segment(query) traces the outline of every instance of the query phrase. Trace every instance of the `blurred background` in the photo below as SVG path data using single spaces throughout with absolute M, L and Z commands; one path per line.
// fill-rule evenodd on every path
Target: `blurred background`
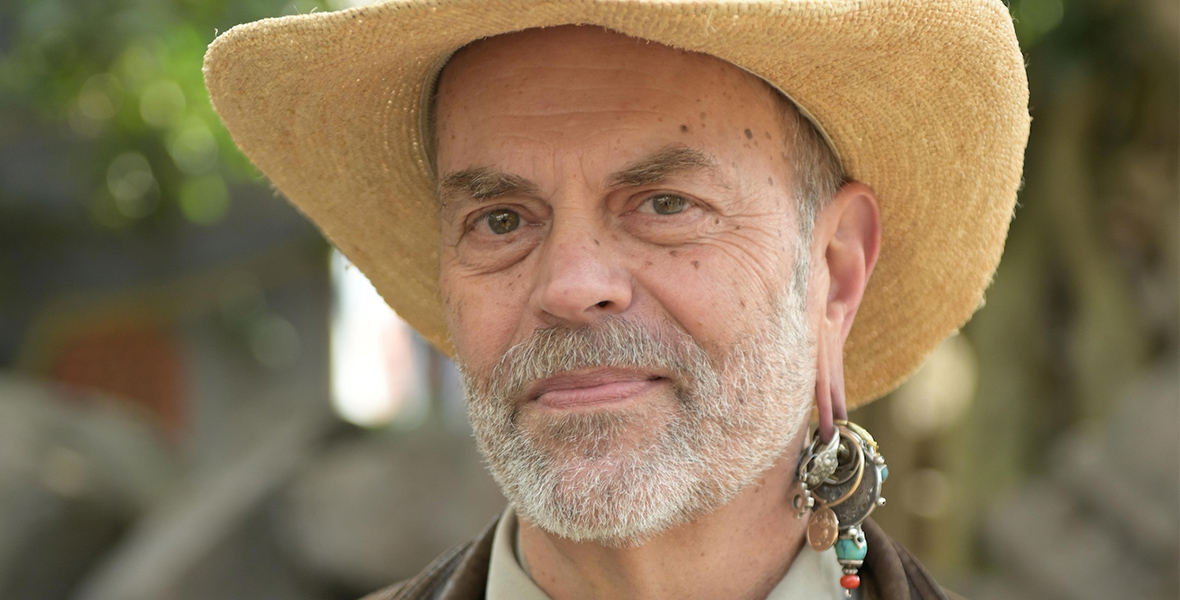
M 350 599 L 416 572 L 438 553 L 478 532 L 504 505 L 474 450 L 454 368 L 397 320 L 366 284 L 237 152 L 209 106 L 199 71 L 206 44 L 234 24 L 271 16 L 343 8 L 347 3 L 262 0 L 6 0 L 0 6 L 0 600 Z M 1019 209 L 985 307 L 900 390 L 852 415 L 880 440 L 892 472 L 877 522 L 917 554 L 945 585 L 975 599 L 1180 598 L 1180 292 L 1180 140 L 1180 7 L 1175 0 L 1013 0 L 1010 7 L 1028 64 L 1033 124 Z

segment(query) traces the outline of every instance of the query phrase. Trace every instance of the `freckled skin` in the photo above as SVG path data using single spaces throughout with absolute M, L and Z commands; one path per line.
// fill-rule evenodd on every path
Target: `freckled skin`
M 792 265 L 796 217 L 793 201 L 785 188 L 760 185 L 765 181 L 788 181 L 780 133 L 763 149 L 746 144 L 751 122 L 772 133 L 782 131 L 781 118 L 770 91 L 758 80 L 715 59 L 652 45 L 638 53 L 636 41 L 616 35 L 602 40 L 594 55 L 580 54 L 556 43 L 544 51 L 518 52 L 497 40 L 478 44 L 479 52 L 460 52 L 447 67 L 440 82 L 438 103 L 439 171 L 444 174 L 474 167 L 491 167 L 520 176 L 537 185 L 536 197 L 499 198 L 492 203 L 521 213 L 520 229 L 507 236 L 495 236 L 477 216 L 489 207 L 470 201 L 461 203 L 442 220 L 441 282 L 450 308 L 462 302 L 463 312 L 448 310 L 449 327 L 457 353 L 468 365 L 479 368 L 495 363 L 506 349 L 538 328 L 556 324 L 583 326 L 605 311 L 649 322 L 669 320 L 680 325 L 709 352 L 720 353 L 745 332 L 757 330 L 770 312 L 770 298 L 780 293 Z M 626 164 L 674 144 L 688 145 L 716 160 L 717 174 L 693 173 L 641 188 L 610 187 L 608 176 Z M 645 214 L 638 209 L 644 194 L 665 190 L 690 199 L 692 207 L 676 215 Z M 702 121 L 698 130 L 682 125 L 696 117 Z M 758 310 L 738 310 L 739 302 L 749 303 Z M 740 93 L 719 95 L 708 90 L 732 90 Z M 687 90 L 684 81 L 700 83 Z
M 481 202 L 449 198 L 440 211 L 440 286 L 457 358 L 475 370 L 494 365 L 508 348 L 542 326 L 584 327 L 609 313 L 639 322 L 670 321 L 685 330 L 713 357 L 721 357 L 739 340 L 762 329 L 790 277 L 799 226 L 784 151 L 782 115 L 771 91 L 753 76 L 714 58 L 679 51 L 592 28 L 549 28 L 475 42 L 456 55 L 441 74 L 437 106 L 438 169 L 441 176 L 472 168 L 492 168 L 529 181 L 536 190 Z M 803 545 L 804 525 L 785 500 L 793 482 L 798 445 L 726 505 L 633 547 L 615 548 L 561 539 L 521 519 L 521 549 L 539 586 L 554 600 L 627 597 L 637 599 L 765 598 Z M 840 351 L 877 253 L 879 224 L 872 193 L 863 186 L 839 193 L 817 217 L 806 311 L 818 339 L 817 372 L 841 372 Z M 610 173 L 671 146 L 688 146 L 711 158 L 716 168 L 675 174 L 655 184 L 631 187 L 612 184 Z M 660 425 L 655 419 L 677 401 L 668 390 L 640 398 L 653 417 L 631 422 L 635 434 L 651 436 Z M 497 234 L 489 227 L 488 212 L 509 210 L 520 216 L 518 228 Z M 687 200 L 687 206 L 664 212 L 654 211 L 657 195 Z M 766 144 L 750 144 L 747 132 L 766 131 Z

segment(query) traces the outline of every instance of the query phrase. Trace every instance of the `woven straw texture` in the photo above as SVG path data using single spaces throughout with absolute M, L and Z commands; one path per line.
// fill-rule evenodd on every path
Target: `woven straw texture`
M 205 79 L 214 106 L 240 149 L 371 281 L 396 312 L 445 353 L 451 354 L 438 288 L 438 233 L 432 177 L 421 137 L 423 101 L 439 68 L 452 52 L 473 40 L 523 29 L 568 24 L 593 24 L 674 47 L 715 55 L 756 74 L 786 92 L 822 126 L 850 176 L 873 187 L 879 198 L 883 232 L 882 253 L 845 347 L 847 399 L 851 408 L 883 395 L 901 383 L 943 339 L 963 325 L 978 308 L 1000 258 L 1020 181 L 1029 126 L 1027 79 L 1008 11 L 999 0 L 666 1 L 616 0 L 397 0 L 355 9 L 264 20 L 235 27 L 212 42 L 205 59 Z

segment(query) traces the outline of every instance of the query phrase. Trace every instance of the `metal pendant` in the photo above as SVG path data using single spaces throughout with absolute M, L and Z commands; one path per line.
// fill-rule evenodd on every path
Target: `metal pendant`
M 865 460 L 866 464 L 857 487 L 851 491 L 841 503 L 832 507 L 841 523 L 846 525 L 859 524 L 864 521 L 879 504 L 882 480 L 881 473 L 877 465 L 873 464 L 870 460 Z
M 834 545 L 839 535 L 839 524 L 835 513 L 828 506 L 820 506 L 810 516 L 806 533 L 808 542 L 812 549 L 818 552 L 823 552 Z
M 840 443 L 840 435 L 835 435 L 827 444 L 823 444 L 817 431 L 801 458 L 798 477 L 805 485 L 807 489 L 814 489 L 819 486 L 834 473 L 838 466 L 838 451 Z
M 830 476 L 811 490 L 817 501 L 834 508 L 847 500 L 860 486 L 864 472 L 864 455 L 863 446 L 855 435 L 845 427 L 838 427 L 834 440 L 838 440 L 837 456 L 838 464 Z

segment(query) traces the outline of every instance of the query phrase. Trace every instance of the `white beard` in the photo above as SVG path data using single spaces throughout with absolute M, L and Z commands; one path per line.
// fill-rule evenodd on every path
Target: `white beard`
M 636 545 L 670 528 L 717 510 L 750 485 L 788 450 L 810 408 L 815 374 L 815 341 L 806 320 L 804 284 L 796 266 L 796 276 L 762 332 L 742 338 L 714 361 L 688 334 L 669 324 L 650 326 L 609 316 L 586 328 L 543 328 L 508 351 L 497 365 L 480 373 L 461 368 L 474 435 L 493 475 L 521 518 L 565 539 L 615 546 Z M 537 379 L 569 371 L 600 367 L 669 371 L 676 402 L 662 407 L 577 413 L 555 417 L 521 409 L 524 390 Z

